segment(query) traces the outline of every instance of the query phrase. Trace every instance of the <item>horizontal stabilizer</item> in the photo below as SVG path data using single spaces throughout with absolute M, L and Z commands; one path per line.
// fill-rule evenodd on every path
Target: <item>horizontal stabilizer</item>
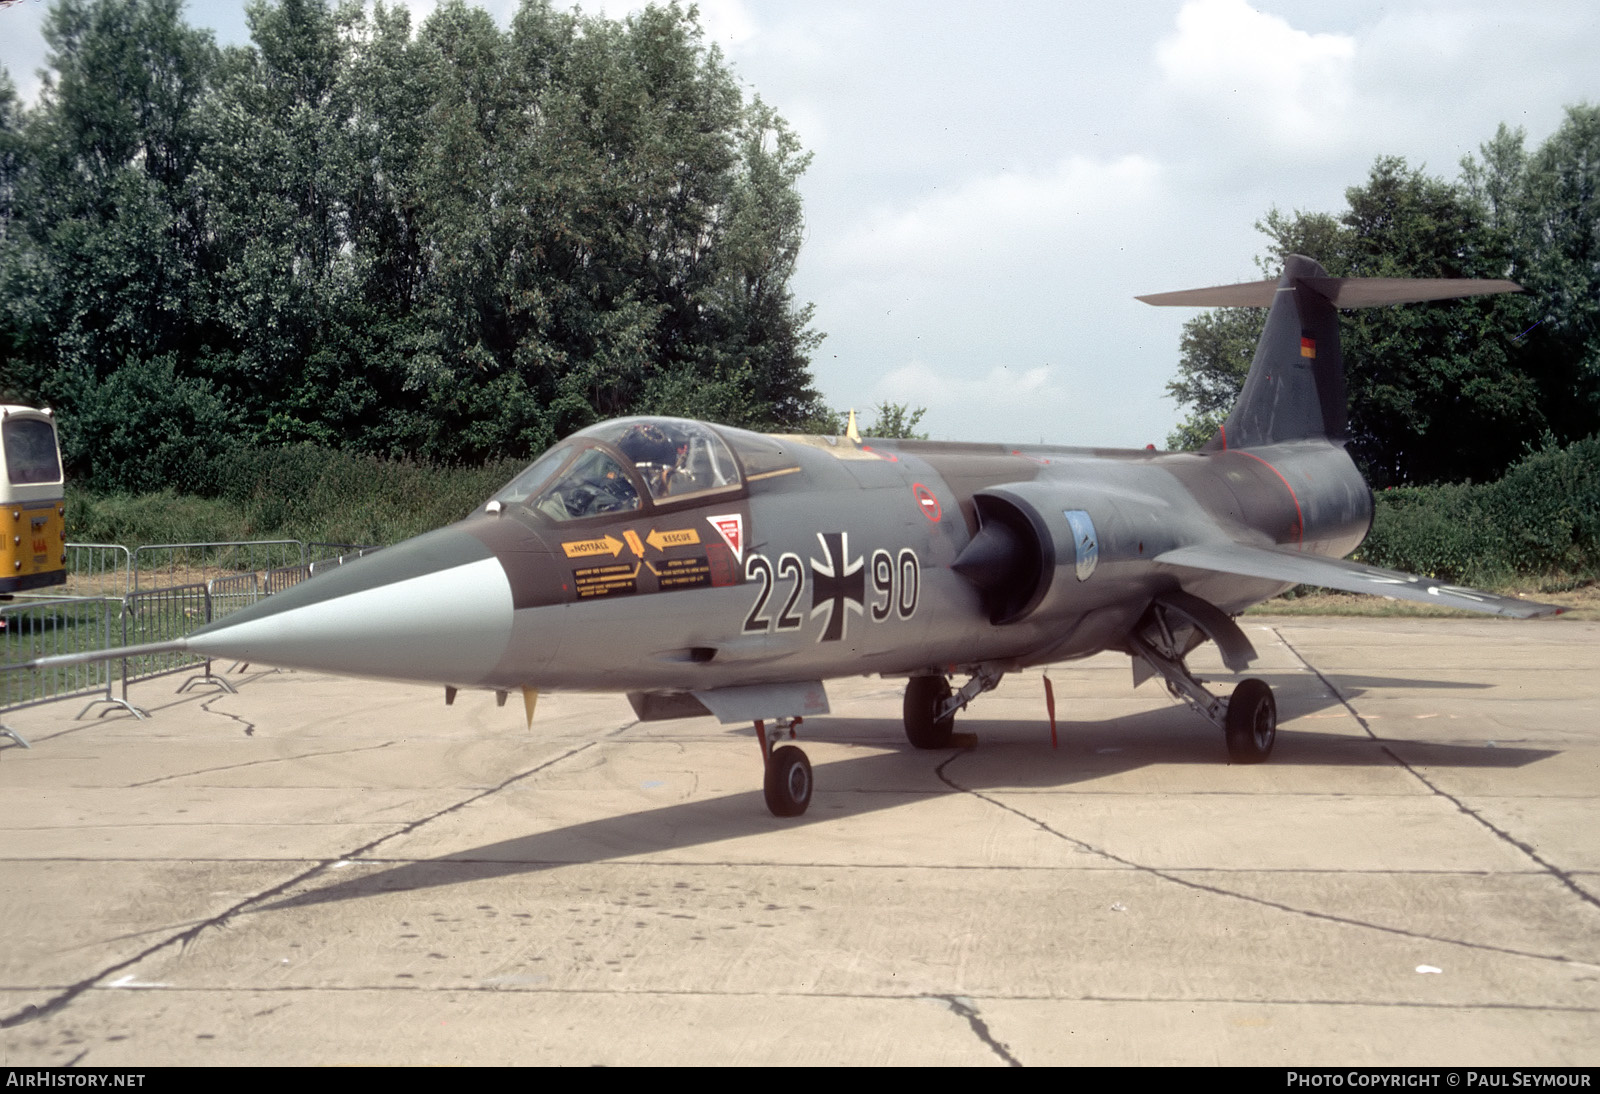
M 1340 309 L 1349 309 L 1419 302 L 1523 291 L 1521 286 L 1509 280 L 1479 279 L 1342 278 L 1314 276 L 1297 278 L 1297 283 L 1308 287 Z M 1268 307 L 1274 303 L 1281 282 L 1274 279 L 1135 297 L 1140 301 L 1157 306 L 1237 307 Z
M 1180 548 L 1157 555 L 1154 562 L 1235 575 L 1324 587 L 1519 618 L 1528 618 L 1559 614 L 1564 608 L 1452 585 L 1437 580 L 1369 566 L 1359 563 L 1292 551 L 1219 542 Z

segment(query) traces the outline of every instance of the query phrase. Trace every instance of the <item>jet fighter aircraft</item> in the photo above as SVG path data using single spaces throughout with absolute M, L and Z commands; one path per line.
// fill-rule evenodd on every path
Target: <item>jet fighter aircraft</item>
M 625 691 L 641 720 L 712 714 L 725 724 L 754 723 L 765 764 L 764 796 L 774 815 L 804 813 L 814 786 L 809 761 L 797 746 L 780 743 L 805 717 L 828 712 L 825 679 L 863 673 L 906 678 L 903 724 L 913 747 L 949 747 L 955 714 L 1013 670 L 1120 649 L 1133 659 L 1136 683 L 1155 675 L 1221 732 L 1232 762 L 1259 763 L 1272 752 L 1278 720 L 1272 691 L 1261 679 L 1244 679 L 1227 698 L 1214 695 L 1185 665 L 1186 654 L 1209 638 L 1235 673 L 1257 656 L 1234 616 L 1300 582 L 1523 617 L 1559 609 L 1340 560 L 1367 534 L 1373 510 L 1370 492 L 1346 452 L 1346 399 L 1336 309 L 1519 290 L 1511 281 L 1335 279 L 1310 259 L 1292 256 L 1279 280 L 1141 298 L 1152 304 L 1271 306 L 1241 397 L 1215 438 L 1197 453 L 770 435 L 688 420 L 631 417 L 586 428 L 552 448 L 467 519 L 318 576 L 201 628 L 168 647 L 256 663 L 444 686 L 447 703 L 460 687 L 522 692 L 530 721 L 540 688 Z

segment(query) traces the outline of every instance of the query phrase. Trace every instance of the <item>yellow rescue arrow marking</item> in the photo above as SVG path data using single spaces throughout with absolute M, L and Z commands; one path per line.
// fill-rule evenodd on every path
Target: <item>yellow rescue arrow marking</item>
M 644 547 L 637 532 L 633 529 L 626 529 L 623 534 L 628 545 L 638 558 L 643 558 L 644 554 Z
M 580 541 L 563 542 L 562 546 L 567 558 L 578 558 L 606 554 L 615 557 L 620 553 L 624 546 L 623 542 L 608 534 L 602 538 Z
M 693 527 L 662 532 L 653 529 L 646 540 L 650 545 L 659 551 L 663 551 L 670 547 L 697 545 L 701 542 L 697 532 Z

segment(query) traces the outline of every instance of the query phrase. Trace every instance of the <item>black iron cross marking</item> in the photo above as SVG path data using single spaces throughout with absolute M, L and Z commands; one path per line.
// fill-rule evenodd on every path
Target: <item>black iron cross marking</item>
M 862 557 L 849 560 L 848 533 L 816 533 L 827 555 L 826 560 L 809 559 L 813 573 L 812 588 L 812 618 L 827 610 L 828 616 L 820 641 L 839 641 L 845 636 L 848 610 L 860 614 L 864 610 L 865 574 Z

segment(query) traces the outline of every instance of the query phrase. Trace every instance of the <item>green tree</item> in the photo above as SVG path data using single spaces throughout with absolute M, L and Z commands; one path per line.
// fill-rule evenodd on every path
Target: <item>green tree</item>
M 274 444 L 311 440 L 333 445 L 358 435 L 377 413 L 378 397 L 364 356 L 367 313 L 361 308 L 367 254 L 358 248 L 359 228 L 355 220 L 365 165 L 358 162 L 358 123 L 348 74 L 360 9 L 347 7 L 336 15 L 317 0 L 287 0 L 273 5 L 258 0 L 247 9 L 255 49 L 232 51 L 208 113 L 213 138 L 205 150 L 204 186 L 212 216 L 217 262 L 216 317 L 228 338 L 201 366 L 240 402 L 252 442 Z
M 1513 297 L 1490 297 L 1458 301 L 1362 310 L 1349 314 L 1343 324 L 1352 452 L 1376 485 L 1496 479 L 1545 428 L 1536 379 L 1523 370 L 1512 343 L 1527 313 L 1527 301 Z M 1348 210 L 1341 218 L 1343 246 L 1337 257 L 1339 276 L 1503 277 L 1509 264 L 1504 239 L 1491 229 L 1485 210 L 1464 187 L 1430 177 L 1396 159 L 1379 159 L 1366 185 L 1347 191 Z
M 1464 178 L 1489 210 L 1510 254 L 1509 272 L 1528 289 L 1525 321 L 1516 338 L 1523 367 L 1542 381 L 1542 412 L 1555 438 L 1566 442 L 1592 434 L 1600 424 L 1600 107 L 1584 104 L 1568 108 L 1563 124 L 1531 156 L 1523 150 L 1524 133 L 1502 126 L 1495 138 L 1464 164 Z
M 205 220 L 192 181 L 203 136 L 197 113 L 216 54 L 209 35 L 183 26 L 177 0 L 61 0 L 44 22 L 50 65 L 37 109 L 25 114 L 11 172 L 12 211 L 3 242 L 3 288 L 12 347 L 10 387 L 27 398 L 42 400 L 68 411 L 126 363 L 188 354 L 201 334 L 194 321 L 196 288 L 204 282 Z
M 908 404 L 893 403 L 886 400 L 879 403 L 874 411 L 875 419 L 871 424 L 859 430 L 863 436 L 927 440 L 927 434 L 917 432 L 916 427 L 927 412 L 925 407 L 911 409 Z
M 675 7 L 648 9 L 619 23 L 561 12 L 532 1 L 519 10 L 507 39 L 476 9 L 446 4 L 423 27 L 433 105 L 419 171 L 430 246 L 425 334 L 411 365 L 410 385 L 428 398 L 427 420 L 447 426 L 449 444 L 469 443 L 474 456 L 533 449 L 596 420 L 626 412 L 678 413 L 752 425 L 797 426 L 821 405 L 809 381 L 810 311 L 795 305 L 787 287 L 802 231 L 796 185 L 807 159 L 781 120 L 758 101 L 746 106 L 715 48 L 707 48 L 692 14 Z
M 809 376 L 809 356 L 822 339 L 808 328 L 814 309 L 797 304 L 789 288 L 805 230 L 797 183 L 811 160 L 783 119 L 757 98 L 743 117 L 733 184 L 727 203 L 726 230 L 714 255 L 713 275 L 701 297 L 701 313 L 719 317 L 720 323 L 699 363 L 701 370 L 715 380 L 744 368 L 754 374 L 756 404 L 766 409 L 765 420 L 748 416 L 737 424 L 798 427 L 817 413 L 821 403 Z
M 28 239 L 17 195 L 30 161 L 23 126 L 24 118 L 10 74 L 0 70 L 0 402 L 27 403 L 35 399 L 36 379 L 24 365 L 30 335 L 36 335 L 43 325 L 36 314 L 39 293 L 31 283 L 38 254 Z

